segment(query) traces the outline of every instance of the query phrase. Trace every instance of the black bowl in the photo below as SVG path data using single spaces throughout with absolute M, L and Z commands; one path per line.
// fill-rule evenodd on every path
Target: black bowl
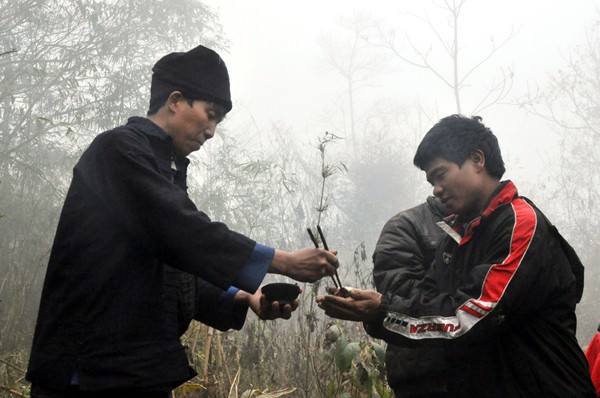
M 281 305 L 290 304 L 298 297 L 301 291 L 300 287 L 296 284 L 284 283 L 273 283 L 262 286 L 262 292 L 266 298 L 269 302 L 278 301 Z

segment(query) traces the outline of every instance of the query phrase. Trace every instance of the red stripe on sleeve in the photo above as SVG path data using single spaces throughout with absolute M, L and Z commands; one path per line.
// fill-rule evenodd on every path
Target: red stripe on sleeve
M 465 305 L 464 305 L 458 309 L 473 316 L 479 319 L 483 317 L 485 315 L 481 313 L 480 313 L 474 309 L 469 307 Z
M 537 225 L 537 216 L 532 206 L 522 199 L 517 199 L 511 204 L 515 215 L 515 222 L 512 233 L 509 254 L 503 262 L 492 266 L 489 271 L 484 281 L 483 286 L 482 293 L 478 301 L 485 303 L 498 303 L 513 276 L 520 265 L 532 241 Z

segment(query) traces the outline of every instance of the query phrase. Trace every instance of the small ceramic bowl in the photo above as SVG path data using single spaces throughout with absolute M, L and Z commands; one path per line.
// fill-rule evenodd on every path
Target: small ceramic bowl
M 262 286 L 262 292 L 266 297 L 269 302 L 278 301 L 281 305 L 290 304 L 299 296 L 300 292 L 300 288 L 297 284 L 283 283 L 273 283 Z

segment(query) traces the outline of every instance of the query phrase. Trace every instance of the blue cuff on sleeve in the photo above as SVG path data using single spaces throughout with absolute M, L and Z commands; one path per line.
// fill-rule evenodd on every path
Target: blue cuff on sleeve
M 219 296 L 219 308 L 221 312 L 225 313 L 229 313 L 232 311 L 234 304 L 234 298 L 235 294 L 240 290 L 233 286 L 231 286 Z
M 263 280 L 273 260 L 275 249 L 257 243 L 246 265 L 233 284 L 234 285 L 239 288 L 250 293 L 255 293 Z

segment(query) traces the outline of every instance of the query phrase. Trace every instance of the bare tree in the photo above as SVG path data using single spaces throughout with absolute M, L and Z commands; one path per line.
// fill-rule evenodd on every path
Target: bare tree
M 463 68 L 462 39 L 460 35 L 461 15 L 466 0 L 443 0 L 435 5 L 447 14 L 448 31 L 443 31 L 431 21 L 430 15 L 422 16 L 412 13 L 407 13 L 419 20 L 429 27 L 442 50 L 442 56 L 433 52 L 433 44 L 426 48 L 422 48 L 416 44 L 410 34 L 406 32 L 405 36 L 407 51 L 399 44 L 396 30 L 378 27 L 378 39 L 369 41 L 374 45 L 391 50 L 395 56 L 403 62 L 411 66 L 427 70 L 452 92 L 457 113 L 462 113 L 464 109 L 462 94 L 463 90 L 469 85 L 474 73 L 486 63 L 516 34 L 512 30 L 503 40 L 497 43 L 493 37 L 490 40 L 490 48 L 476 60 Z M 500 68 L 500 78 L 493 80 L 482 96 L 475 101 L 468 113 L 473 114 L 479 113 L 491 106 L 504 100 L 512 88 L 513 74 L 512 68 Z M 433 62 L 440 59 L 447 59 L 451 62 L 444 62 L 440 67 Z M 451 66 L 446 70 L 445 65 Z
M 348 168 L 339 185 L 332 193 L 331 204 L 339 210 L 338 223 L 344 226 L 343 233 L 340 237 L 344 242 L 343 246 L 352 249 L 361 248 L 368 252 L 374 244 L 385 221 L 399 210 L 414 205 L 425 198 L 426 194 L 420 187 L 422 179 L 412 164 L 412 156 L 422 129 L 420 108 L 390 98 L 384 94 L 382 79 L 390 69 L 389 62 L 390 56 L 373 47 L 369 41 L 378 25 L 377 20 L 362 14 L 354 14 L 349 18 L 343 19 L 320 41 L 326 66 L 345 83 L 345 89 L 340 96 L 342 105 L 339 109 L 342 118 L 329 115 L 330 130 L 346 138 L 346 146 L 351 149 L 350 154 L 338 154 Z M 349 283 L 356 283 L 354 276 L 350 275 Z
M 359 141 L 358 136 L 360 114 L 359 110 L 361 106 L 357 104 L 357 98 L 361 92 L 375 84 L 376 79 L 380 77 L 384 68 L 383 58 L 379 55 L 374 53 L 364 38 L 368 31 L 373 28 L 374 22 L 368 15 L 356 13 L 349 17 L 340 19 L 336 25 L 337 31 L 335 35 L 329 32 L 323 34 L 319 41 L 323 51 L 325 67 L 332 71 L 344 81 L 345 89 L 340 96 L 341 104 L 339 108 L 342 114 L 342 126 L 337 126 L 335 133 L 347 138 L 346 144 L 352 147 L 355 153 Z
M 581 322 L 578 331 L 582 343 L 589 341 L 598 323 L 599 304 L 597 299 L 600 294 L 600 267 L 598 263 L 600 256 L 600 242 L 597 238 L 600 222 L 598 218 L 598 208 L 600 200 L 600 105 L 600 20 L 597 20 L 588 30 L 586 42 L 571 52 L 567 65 L 552 76 L 548 85 L 528 93 L 519 103 L 521 107 L 549 122 L 549 126 L 556 132 L 560 149 L 545 161 L 549 176 L 538 184 L 538 194 L 547 201 L 549 210 L 577 250 L 586 266 L 586 286 L 579 312 Z

